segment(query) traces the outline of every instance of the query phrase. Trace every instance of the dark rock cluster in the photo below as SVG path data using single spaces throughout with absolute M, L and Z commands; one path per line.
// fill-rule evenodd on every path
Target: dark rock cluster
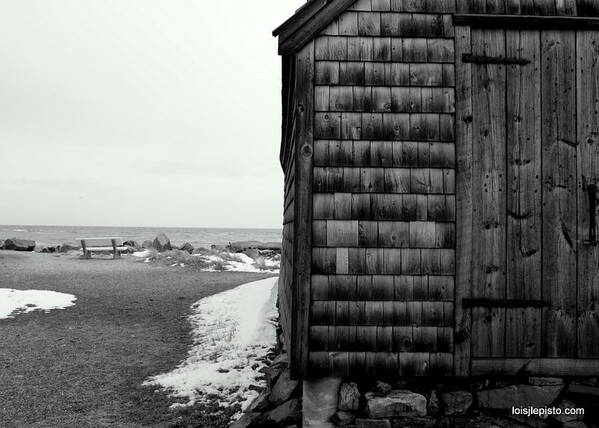
M 287 355 L 283 353 L 278 355 L 264 372 L 268 385 L 246 410 L 243 416 L 237 421 L 230 425 L 230 428 L 288 427 L 301 425 L 301 412 L 302 408 L 301 397 L 301 383 L 290 378 Z
M 415 378 L 388 383 L 380 381 L 371 382 L 344 380 L 332 378 L 316 382 L 324 385 L 321 392 L 318 385 L 307 392 L 303 391 L 304 408 L 298 410 L 297 405 L 301 405 L 302 385 L 289 379 L 286 368 L 286 357 L 277 357 L 271 368 L 266 369 L 270 386 L 250 407 L 242 418 L 233 424 L 232 428 L 302 426 L 297 414 L 301 411 L 304 426 L 363 428 L 397 428 L 401 427 L 424 428 L 442 427 L 493 428 L 545 428 L 589 428 L 599 426 L 599 379 L 569 379 L 525 376 L 490 379 L 433 379 Z M 546 409 L 552 413 L 547 415 L 527 415 L 512 409 Z M 331 391 L 331 385 L 336 393 L 332 409 L 324 389 Z M 584 414 L 566 414 L 565 409 L 584 408 Z M 276 414 L 281 415 L 287 410 L 284 418 L 274 418 L 271 412 L 278 408 Z M 314 416 L 320 417 L 328 412 L 329 416 L 319 422 Z
M 536 427 L 557 427 L 574 428 L 595 427 L 599 419 L 599 382 L 595 379 L 583 381 L 544 377 L 520 377 L 489 380 L 481 379 L 410 379 L 389 384 L 380 381 L 373 384 L 348 382 L 340 384 L 337 411 L 330 419 L 332 426 L 342 426 L 352 428 L 379 428 L 412 427 L 417 428 L 448 427 Z M 528 416 L 512 409 L 546 409 L 554 414 L 538 416 Z M 565 415 L 565 408 L 585 408 L 585 415 Z
M 9 238 L 2 242 L 1 248 L 5 250 L 22 251 L 26 251 L 30 252 L 34 250 L 36 245 L 36 242 L 32 240 L 21 239 L 17 238 Z

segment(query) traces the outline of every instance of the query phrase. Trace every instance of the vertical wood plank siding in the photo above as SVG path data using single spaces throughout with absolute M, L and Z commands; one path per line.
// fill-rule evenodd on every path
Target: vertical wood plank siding
M 312 254 L 311 308 L 309 337 L 310 375 L 359 375 L 397 376 L 453 373 L 455 260 L 455 59 L 454 30 L 449 13 L 454 11 L 454 1 L 409 2 L 360 0 L 321 33 L 314 41 L 315 62 Z
M 542 217 L 543 237 L 542 294 L 553 306 L 543 312 L 543 354 L 548 357 L 575 356 L 577 347 L 576 340 L 576 287 L 564 286 L 576 277 L 576 255 L 573 237 L 577 235 L 577 220 L 576 215 L 577 197 L 576 182 L 577 172 L 576 147 L 564 142 L 576 142 L 576 77 L 575 32 L 545 31 L 541 35 L 542 74 L 541 83 L 542 105 L 542 192 L 543 208 Z
M 295 113 L 294 99 L 295 89 L 295 57 L 286 55 L 282 60 L 282 102 L 283 110 L 281 151 L 280 156 L 281 164 L 284 174 L 283 236 L 282 243 L 281 265 L 278 286 L 279 321 L 281 325 L 286 348 L 290 349 L 292 337 L 292 322 L 293 312 L 292 308 L 293 270 L 294 256 L 293 249 L 294 237 L 295 174 L 295 135 L 294 131 Z
M 309 355 L 308 342 L 310 303 L 311 272 L 313 199 L 312 197 L 314 137 L 314 57 L 315 49 L 314 42 L 310 42 L 296 54 L 296 99 L 295 108 L 297 137 L 295 143 L 295 187 L 294 220 L 294 262 L 292 268 L 293 279 L 292 332 L 290 352 L 292 357 L 290 361 L 291 375 L 295 378 L 305 378 Z
M 472 152 L 473 148 L 472 121 L 473 110 L 472 101 L 472 64 L 456 61 L 456 74 L 457 78 L 456 87 L 456 109 L 458 113 L 456 120 L 456 155 L 458 159 L 456 175 L 458 193 L 456 203 L 457 216 L 456 221 L 457 230 L 456 253 L 455 326 L 455 342 L 454 375 L 459 376 L 467 376 L 470 372 L 471 336 L 472 310 L 464 308 L 460 303 L 463 298 L 470 296 L 472 285 L 471 274 L 472 270 L 473 230 L 472 194 L 473 190 L 473 166 Z M 469 27 L 456 27 L 456 56 L 461 52 L 469 52 L 471 44 L 471 31 Z
M 506 195 L 505 182 L 506 168 L 505 157 L 506 149 L 505 126 L 506 103 L 505 80 L 505 64 L 477 64 L 472 68 L 473 122 L 473 161 L 478 167 L 478 178 L 474 180 L 472 189 L 474 225 L 472 240 L 477 249 L 472 252 L 473 262 L 472 297 L 505 298 L 506 282 L 506 210 Z M 473 358 L 485 356 L 496 357 L 504 356 L 504 344 L 505 308 L 473 308 L 472 345 Z M 472 29 L 472 55 L 505 56 L 504 30 L 478 30 Z
M 577 251 L 578 257 L 578 358 L 599 357 L 599 340 L 588 340 L 599 336 L 599 247 L 585 244 L 588 239 L 590 226 L 589 207 L 589 202 L 585 186 L 599 183 L 599 122 L 596 115 L 599 110 L 599 53 L 596 48 L 599 44 L 599 34 L 595 32 L 579 31 L 577 35 L 577 111 L 577 148 L 578 174 L 581 178 L 578 183 L 578 222 L 579 226 Z
M 526 58 L 532 62 L 526 67 L 511 64 L 507 69 L 507 174 L 506 178 L 507 188 L 507 290 L 506 295 L 508 299 L 542 300 L 540 275 L 542 256 L 541 245 L 542 241 L 541 216 L 541 140 L 535 136 L 541 135 L 541 117 L 540 92 L 541 70 L 540 35 L 538 31 L 515 31 L 506 33 L 506 56 L 517 58 Z M 541 308 L 508 308 L 506 312 L 506 357 L 541 357 Z
M 599 80 L 596 74 L 598 31 L 469 29 L 461 26 L 456 28 L 458 50 L 472 54 L 527 59 L 526 64 L 457 64 L 457 137 L 458 168 L 457 175 L 457 247 L 455 368 L 456 374 L 468 373 L 469 364 L 477 370 L 497 359 L 510 360 L 556 358 L 599 358 L 597 303 L 599 251 L 591 234 L 596 214 L 589 205 L 589 190 L 598 183 L 599 152 L 597 142 Z M 498 304 L 466 308 L 459 304 L 464 297 L 493 300 Z M 502 300 L 519 303 L 514 307 L 506 307 Z M 534 307 L 533 301 L 544 301 L 544 308 Z

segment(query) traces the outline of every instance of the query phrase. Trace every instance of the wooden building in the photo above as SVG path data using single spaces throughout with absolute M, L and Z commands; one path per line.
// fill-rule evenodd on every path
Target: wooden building
M 552 375 L 599 375 L 599 256 L 595 220 L 599 171 L 599 0 L 311 0 L 276 30 L 283 67 L 283 114 L 281 163 L 285 173 L 284 244 L 280 291 L 280 314 L 294 377 L 307 379 L 326 375 L 391 377 L 421 375 L 459 376 L 523 372 Z

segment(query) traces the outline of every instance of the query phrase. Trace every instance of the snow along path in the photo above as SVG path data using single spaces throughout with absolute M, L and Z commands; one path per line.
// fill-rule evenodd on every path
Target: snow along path
M 0 288 L 0 319 L 9 318 L 13 318 L 17 315 L 31 312 L 37 310 L 42 310 L 46 312 L 55 309 L 63 309 L 75 305 L 76 297 L 70 294 L 66 294 L 47 290 L 20 290 Z
M 192 325 L 193 343 L 186 360 L 171 372 L 154 376 L 144 382 L 144 385 L 157 385 L 168 390 L 169 396 L 183 400 L 172 406 L 190 406 L 198 402 L 213 401 L 215 395 L 221 406 L 228 406 L 239 403 L 244 410 L 259 394 L 249 386 L 265 386 L 260 369 L 265 368 L 264 357 L 276 344 L 276 329 L 273 321 L 276 317 L 277 277 L 242 285 L 230 290 L 204 298 L 192 305 L 193 314 L 189 318 Z

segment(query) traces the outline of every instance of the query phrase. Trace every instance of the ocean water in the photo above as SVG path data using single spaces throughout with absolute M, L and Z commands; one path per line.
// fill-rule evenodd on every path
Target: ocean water
M 38 226 L 0 225 L 0 239 L 13 238 L 30 239 L 45 245 L 57 245 L 70 242 L 76 243 L 82 238 L 105 237 L 116 237 L 125 240 L 135 240 L 141 244 L 144 240 L 153 240 L 157 234 L 164 233 L 169 237 L 173 245 L 181 245 L 189 241 L 195 248 L 202 247 L 208 248 L 212 245 L 225 245 L 231 242 L 252 240 L 264 242 L 280 242 L 282 238 L 282 229 L 259 229 L 193 228 L 160 228 L 132 227 L 96 227 L 74 226 Z

